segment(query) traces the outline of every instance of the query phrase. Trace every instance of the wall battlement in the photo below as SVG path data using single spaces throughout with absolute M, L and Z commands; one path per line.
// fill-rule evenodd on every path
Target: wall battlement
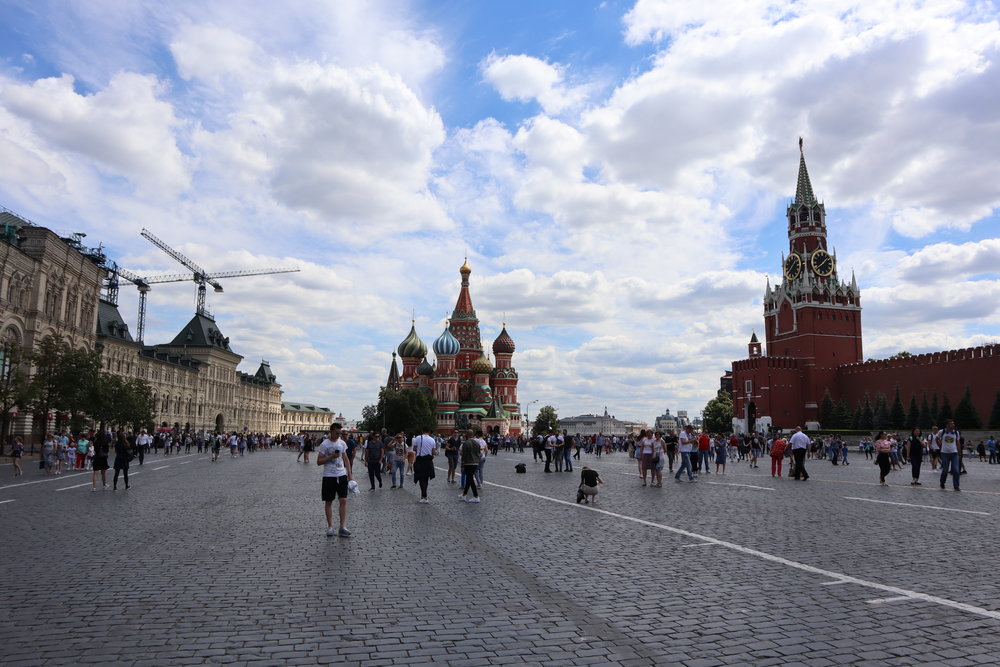
M 983 346 L 927 353 L 903 358 L 872 360 L 839 366 L 838 371 L 844 375 L 890 370 L 906 369 L 921 366 L 938 365 L 993 358 L 1000 358 L 1000 344 L 992 344 Z
M 735 371 L 752 371 L 764 368 L 786 370 L 798 370 L 798 359 L 790 357 L 775 357 L 767 356 L 747 359 L 733 362 L 732 366 Z

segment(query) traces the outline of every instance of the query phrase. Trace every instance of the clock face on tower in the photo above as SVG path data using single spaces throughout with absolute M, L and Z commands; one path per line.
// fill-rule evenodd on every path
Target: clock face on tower
M 784 274 L 787 280 L 795 280 L 801 272 L 803 263 L 801 257 L 797 254 L 793 253 L 786 258 L 784 265 Z
M 826 277 L 832 274 L 834 267 L 834 261 L 831 255 L 824 250 L 821 249 L 814 252 L 811 257 L 811 265 L 814 272 L 819 276 Z

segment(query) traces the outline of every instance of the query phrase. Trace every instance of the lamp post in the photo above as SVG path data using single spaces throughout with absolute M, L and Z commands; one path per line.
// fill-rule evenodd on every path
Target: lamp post
M 530 401 L 527 405 L 525 412 L 525 418 L 527 422 L 526 426 L 526 430 L 530 428 L 531 423 L 530 416 L 530 409 L 533 404 L 537 403 L 541 399 L 537 399 Z

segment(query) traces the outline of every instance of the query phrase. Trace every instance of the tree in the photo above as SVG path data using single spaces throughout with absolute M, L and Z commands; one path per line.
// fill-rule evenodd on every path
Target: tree
M 11 341 L 5 341 L 0 348 L 0 455 L 3 455 L 10 425 L 13 421 L 12 412 L 15 408 L 25 408 L 30 401 L 29 378 L 25 368 L 27 360 L 20 345 Z
M 933 395 L 930 408 L 931 425 L 938 425 L 943 428 L 943 425 L 938 420 L 940 410 L 939 407 L 939 402 L 937 393 L 935 392 Z
M 719 389 L 715 398 L 708 402 L 703 412 L 703 431 L 709 433 L 727 433 L 732 432 L 733 406 L 730 392 L 724 389 Z M 754 424 L 748 424 L 748 429 L 754 429 Z
M 996 395 L 994 404 L 990 415 L 988 427 L 992 429 L 996 429 L 1000 428 L 1000 391 L 998 391 Z
M 906 429 L 911 430 L 919 425 L 920 411 L 917 402 L 915 393 L 912 393 L 909 409 L 906 417 L 905 426 Z
M 972 400 L 970 387 L 967 386 L 964 396 L 959 402 L 955 410 L 955 421 L 957 429 L 978 429 L 982 428 L 982 420 Z
M 853 420 L 853 416 L 846 399 L 842 397 L 837 403 L 834 414 L 834 424 L 829 428 L 838 429 L 846 429 L 851 428 Z
M 947 392 L 944 392 L 939 412 L 937 414 L 937 422 L 940 427 L 943 428 L 948 420 L 954 419 L 954 414 L 950 404 Z
M 144 380 L 123 378 L 109 373 L 101 372 L 92 389 L 92 393 L 87 412 L 93 419 L 114 429 L 124 429 L 136 432 L 143 427 L 151 427 L 154 422 L 154 403 L 150 386 Z
M 385 428 L 391 433 L 403 432 L 417 432 L 426 427 L 431 430 L 436 429 L 436 400 L 417 389 L 409 388 L 397 391 L 383 388 L 379 394 L 379 402 L 374 406 L 366 406 L 362 411 L 363 420 L 361 425 L 362 430 L 375 431 Z
M 547 405 L 539 409 L 533 428 L 533 433 L 536 435 L 546 433 L 552 430 L 556 430 L 560 427 L 557 413 L 554 407 Z
M 890 424 L 890 416 L 886 398 L 882 392 L 877 392 L 876 401 L 873 417 L 873 428 L 876 430 L 884 430 L 889 428 Z
M 895 394 L 894 399 L 889 409 L 888 420 L 889 418 L 889 426 L 893 429 L 901 429 L 905 427 L 906 423 L 906 414 L 901 400 L 900 387 L 897 383 L 895 390 Z
M 911 352 L 905 351 L 901 351 L 887 358 L 892 359 L 908 358 L 913 356 Z
M 875 418 L 874 411 L 871 401 L 870 395 L 866 392 L 864 396 L 861 417 L 859 427 L 860 429 L 869 431 L 875 428 L 874 423 Z
M 862 402 L 858 401 L 856 405 L 856 408 L 852 416 L 851 423 L 851 428 L 854 430 L 860 430 L 862 427 L 864 412 Z
M 821 423 L 824 428 L 837 428 L 833 425 L 835 406 L 828 388 L 824 393 L 821 404 Z
M 932 427 L 934 421 L 930 406 L 929 406 L 926 392 L 924 392 L 921 405 L 918 423 L 917 425 L 923 430 L 927 430 Z

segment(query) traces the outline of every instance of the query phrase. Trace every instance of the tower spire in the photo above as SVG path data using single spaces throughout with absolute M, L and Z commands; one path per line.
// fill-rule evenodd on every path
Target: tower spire
M 803 139 L 799 136 L 800 160 L 796 190 L 795 201 L 795 205 L 805 205 L 810 206 L 815 204 L 816 200 L 811 183 L 804 157 L 803 146 Z

